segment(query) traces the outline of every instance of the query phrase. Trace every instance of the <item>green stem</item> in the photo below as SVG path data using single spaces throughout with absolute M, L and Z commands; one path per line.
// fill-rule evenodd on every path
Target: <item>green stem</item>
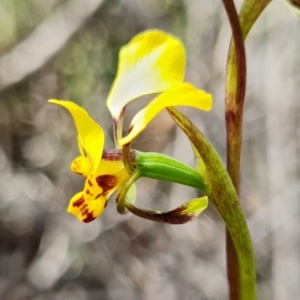
M 232 7 L 227 9 L 227 12 L 230 17 L 233 36 L 233 40 L 231 40 L 229 50 L 227 64 L 226 87 L 226 114 L 227 146 L 228 150 L 227 155 L 227 161 L 228 171 L 238 192 L 239 188 L 240 166 L 240 160 L 242 132 L 243 113 L 246 77 L 245 54 L 243 43 L 255 22 L 266 7 L 272 0 L 244 0 L 239 17 L 241 28 L 236 21 L 236 12 Z M 223 0 L 223 2 L 230 2 L 233 0 Z
M 262 12 L 271 1 L 272 0 L 245 0 L 244 2 L 239 16 L 241 28 L 237 25 L 236 21 L 231 21 L 234 41 L 232 39 L 230 44 L 227 63 L 226 88 L 226 110 L 225 114 L 226 118 L 227 142 L 227 168 L 238 194 L 239 190 L 240 166 L 240 158 L 242 139 L 242 131 L 243 113 L 245 89 L 246 68 L 244 60 L 245 58 L 245 53 L 243 45 L 243 39 L 245 40 L 249 32 L 257 19 Z M 236 19 L 232 16 L 237 13 L 232 8 L 227 10 L 228 15 L 232 15 L 231 19 Z M 227 0 L 222 1 L 227 2 Z
M 246 80 L 246 68 L 245 51 L 243 42 L 253 25 L 261 13 L 271 0 L 245 0 L 243 4 L 239 18 L 238 17 L 232 0 L 222 0 L 225 7 L 232 30 L 233 40 L 231 40 L 228 56 L 227 66 L 226 95 L 226 111 L 225 115 L 226 119 L 227 141 L 227 169 L 237 193 L 239 195 L 240 179 L 240 163 L 242 136 L 243 111 Z M 226 232 L 227 265 L 230 296 L 230 300 L 237 300 L 241 299 L 239 283 L 238 285 L 239 271 L 238 260 L 231 236 Z

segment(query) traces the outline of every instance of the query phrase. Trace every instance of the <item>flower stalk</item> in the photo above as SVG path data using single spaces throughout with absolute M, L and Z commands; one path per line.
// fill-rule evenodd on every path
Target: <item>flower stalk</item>
M 228 56 L 226 90 L 226 110 L 225 114 L 227 135 L 227 167 L 228 173 L 236 190 L 237 196 L 239 195 L 240 177 L 240 162 L 241 148 L 242 130 L 243 108 L 246 85 L 246 58 L 243 38 L 238 16 L 236 10 L 233 0 L 222 0 L 232 29 L 233 43 L 231 43 L 229 54 Z M 226 247 L 227 269 L 227 273 L 229 288 L 229 298 L 232 300 L 236 300 L 240 299 L 239 265 L 238 258 L 231 235 L 227 227 L 226 232 Z
M 240 163 L 242 139 L 243 110 L 244 104 L 246 81 L 246 59 L 245 54 L 244 41 L 253 25 L 259 16 L 271 0 L 245 0 L 241 9 L 240 15 L 238 17 L 233 0 L 222 0 L 232 29 L 232 38 L 229 49 L 227 64 L 226 89 L 226 96 L 225 100 L 226 106 L 225 118 L 226 120 L 227 142 L 227 169 L 236 191 L 239 196 L 240 180 Z M 234 246 L 231 235 L 226 231 L 227 268 L 229 287 L 229 295 L 231 300 L 240 300 L 242 296 L 241 287 L 239 285 L 239 272 L 240 268 L 238 260 L 238 255 Z M 246 299 L 256 299 L 255 293 L 252 298 Z

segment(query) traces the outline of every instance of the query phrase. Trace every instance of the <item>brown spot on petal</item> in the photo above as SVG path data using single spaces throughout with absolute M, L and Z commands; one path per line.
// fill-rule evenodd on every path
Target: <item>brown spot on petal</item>
M 99 193 L 101 194 L 99 194 L 94 198 L 97 199 L 103 194 Z
M 82 211 L 82 215 L 86 217 L 83 220 L 83 222 L 88 223 L 94 220 L 95 218 L 92 211 L 91 213 L 86 207 L 88 206 L 86 206 L 80 211 Z
M 105 209 L 108 203 L 107 199 L 104 206 Z
M 82 197 L 77 200 L 73 202 L 73 207 L 80 207 L 84 202 L 84 198 Z
M 87 207 L 88 207 L 85 203 L 82 208 L 80 208 L 82 216 L 85 217 L 82 221 L 86 223 L 88 223 L 94 220 L 95 218 L 93 214 L 93 212 L 89 211 Z
M 88 183 L 91 188 L 93 185 L 93 184 L 89 178 Z
M 78 207 L 80 209 L 81 213 L 82 216 L 84 217 L 82 221 L 86 223 L 88 223 L 94 220 L 95 218 L 92 212 L 88 210 L 88 206 L 85 202 L 85 200 L 83 196 L 77 200 L 73 202 L 73 207 Z
M 87 190 L 84 192 L 88 195 L 94 196 L 93 195 L 89 190 L 88 190 Z
M 118 178 L 116 176 L 112 175 L 101 175 L 96 178 L 96 183 L 97 181 L 98 186 L 102 188 L 104 194 L 108 191 L 115 187 L 116 186 L 118 182 Z
M 85 218 L 83 220 L 84 223 L 88 223 L 94 220 L 95 220 L 95 216 L 94 218 L 93 213 L 87 213 Z

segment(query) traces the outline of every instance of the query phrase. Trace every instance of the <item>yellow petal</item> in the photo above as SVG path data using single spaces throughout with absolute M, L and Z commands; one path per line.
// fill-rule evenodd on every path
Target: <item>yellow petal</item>
M 100 173 L 96 173 L 92 172 L 88 177 L 85 183 L 83 194 L 84 198 L 88 203 L 96 201 L 102 201 L 102 199 L 108 200 L 112 193 L 122 186 L 129 180 L 131 176 L 127 172 L 125 168 L 115 173 L 109 173 L 111 170 L 107 170 Z
M 193 86 L 187 83 L 183 83 L 172 88 L 161 94 L 151 102 L 133 118 L 130 128 L 130 133 L 125 137 L 119 141 L 120 145 L 126 144 L 133 140 L 141 131 L 145 129 L 149 122 L 161 111 L 165 108 L 171 106 L 189 106 L 208 111 L 212 108 L 212 96 L 204 91 L 198 90 Z
M 123 169 L 124 169 L 124 164 L 122 160 L 115 160 L 103 159 L 102 157 L 101 164 L 101 169 L 100 167 L 97 173 L 99 175 L 108 174 L 106 173 L 112 174 L 117 172 Z
M 79 156 L 72 162 L 70 167 L 73 172 L 83 176 L 88 177 L 92 170 L 92 167 L 90 162 L 87 158 L 83 156 Z
M 103 155 L 101 161 L 99 170 L 96 172 L 92 170 L 89 162 L 83 155 L 75 159 L 71 166 L 72 171 L 79 173 L 87 177 L 83 191 L 75 195 L 71 200 L 68 209 L 69 212 L 77 216 L 80 221 L 88 223 L 93 220 L 101 214 L 106 206 L 109 198 L 113 192 L 122 187 L 132 177 L 127 173 L 122 160 L 122 153 L 117 151 L 107 150 L 103 152 Z
M 80 148 L 82 154 L 86 153 L 88 158 L 91 162 L 93 168 L 96 172 L 99 167 L 100 162 L 104 145 L 104 134 L 102 129 L 88 114 L 85 110 L 74 103 L 69 101 L 51 99 L 49 102 L 60 105 L 64 107 L 69 110 L 73 117 L 78 133 L 78 137 Z
M 97 172 L 98 175 L 107 174 L 114 174 L 124 169 L 125 169 L 125 167 L 123 161 L 123 154 L 121 149 L 107 149 L 103 151 L 101 162 L 101 167 Z
M 125 46 L 121 50 L 119 56 L 119 62 L 117 74 L 108 98 L 107 103 L 109 109 L 114 119 L 118 119 L 121 111 L 125 107 L 127 103 L 134 99 L 143 95 L 160 92 L 166 90 L 175 85 L 182 82 L 184 77 L 185 59 L 185 51 L 182 42 L 176 38 L 159 30 L 149 30 L 136 36 Z
M 77 193 L 71 200 L 68 208 L 68 212 L 73 214 L 73 215 L 77 216 L 78 219 L 83 222 L 88 223 L 92 221 L 100 215 L 103 211 L 107 203 L 107 197 L 106 195 L 102 195 L 97 199 L 93 201 L 87 201 L 84 196 L 84 192 Z

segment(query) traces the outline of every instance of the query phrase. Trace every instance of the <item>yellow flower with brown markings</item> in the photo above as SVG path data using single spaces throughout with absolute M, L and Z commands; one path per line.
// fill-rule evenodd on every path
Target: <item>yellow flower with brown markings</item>
M 67 211 L 75 215 L 82 221 L 87 223 L 93 220 L 101 214 L 104 209 L 111 194 L 127 182 L 130 176 L 124 167 L 121 153 L 118 154 L 113 151 L 103 151 L 105 139 L 102 128 L 89 116 L 85 110 L 72 102 L 59 100 L 49 100 L 49 102 L 63 106 L 70 112 L 73 117 L 78 133 L 78 142 L 81 155 L 74 160 L 71 164 L 71 170 L 76 173 L 87 177 L 83 190 L 72 197 Z
M 127 154 L 123 157 L 121 149 L 108 150 L 104 151 L 105 136 L 102 129 L 88 114 L 85 110 L 72 102 L 61 100 L 48 100 L 64 107 L 72 114 L 78 133 L 78 144 L 81 155 L 74 160 L 71 165 L 71 171 L 86 177 L 84 189 L 72 198 L 67 211 L 74 214 L 83 222 L 90 222 L 100 215 L 106 206 L 109 198 L 115 191 L 119 190 L 118 201 L 118 212 L 124 212 L 126 204 L 128 209 L 136 213 L 135 207 L 125 201 L 125 197 L 130 187 L 139 175 L 139 170 L 127 170 L 123 162 L 128 163 L 130 151 L 124 152 L 125 145 L 129 145 L 129 151 L 131 142 L 161 110 L 171 106 L 189 106 L 208 111 L 212 106 L 212 96 L 204 91 L 196 89 L 193 85 L 183 82 L 185 67 L 185 52 L 182 42 L 173 36 L 159 30 L 148 30 L 136 36 L 120 50 L 119 61 L 117 74 L 107 100 L 107 105 L 112 115 L 114 127 L 114 133 L 116 148 L 123 146 L 123 152 Z M 135 116 L 131 123 L 128 135 L 124 137 L 122 135 L 123 119 L 126 106 L 129 102 L 141 96 L 154 93 L 159 93 L 150 103 Z M 180 217 L 179 210 L 183 213 L 186 219 L 190 219 L 200 213 L 207 205 L 207 199 L 203 199 L 199 202 L 195 199 L 176 210 L 165 214 L 151 212 L 146 215 L 154 220 L 159 215 L 156 220 L 169 220 L 172 215 Z M 179 174 L 181 168 L 191 175 L 192 184 L 179 179 L 172 175 L 168 177 L 156 174 L 155 165 L 150 162 L 151 172 L 146 172 L 150 178 L 170 178 L 168 180 L 196 187 L 204 187 L 198 174 L 175 161 Z M 149 169 L 148 161 L 144 167 Z M 160 167 L 164 168 L 164 162 Z M 166 158 L 160 157 L 164 161 Z

